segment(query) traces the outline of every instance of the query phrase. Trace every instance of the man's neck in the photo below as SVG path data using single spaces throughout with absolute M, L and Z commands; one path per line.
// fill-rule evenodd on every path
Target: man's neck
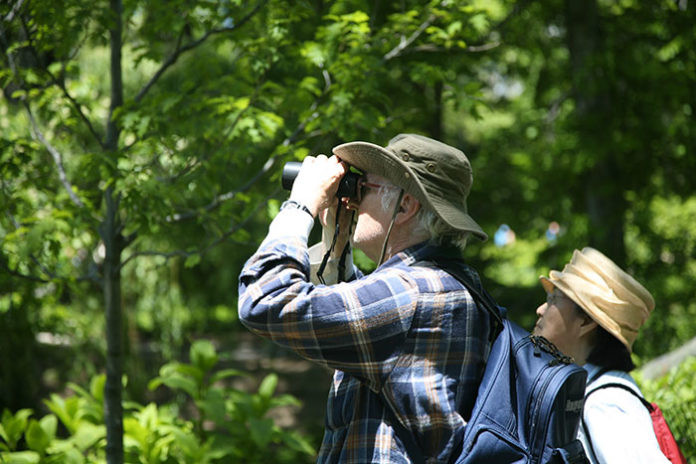
M 401 226 L 394 226 L 387 245 L 385 256 L 383 261 L 387 261 L 391 257 L 400 252 L 415 245 L 419 244 L 429 239 L 429 235 L 423 233 L 415 234 L 412 232 L 417 229 L 410 222 Z

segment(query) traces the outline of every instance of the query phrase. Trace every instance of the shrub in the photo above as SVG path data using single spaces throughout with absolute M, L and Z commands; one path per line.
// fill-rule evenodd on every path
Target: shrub
M 682 451 L 688 462 L 696 462 L 696 425 L 696 385 L 693 380 L 696 376 L 696 358 L 691 358 L 686 360 L 663 377 L 652 380 L 646 380 L 637 375 L 636 379 L 644 395 L 649 401 L 657 403 L 660 407 Z
M 126 463 L 151 464 L 171 463 L 198 464 L 229 462 L 252 463 L 288 463 L 311 462 L 315 454 L 314 447 L 299 433 L 278 427 L 268 415 L 269 411 L 280 406 L 299 404 L 293 396 L 275 394 L 278 379 L 275 374 L 268 375 L 261 383 L 257 392 L 249 393 L 222 384 L 225 378 L 247 375 L 234 369 L 214 371 L 219 359 L 210 341 L 198 341 L 190 349 L 191 364 L 175 362 L 162 366 L 159 376 L 150 382 L 151 390 L 163 386 L 179 393 L 180 401 L 161 405 L 124 402 L 124 459 Z M 45 402 L 51 413 L 35 420 L 33 411 L 25 408 L 14 413 L 4 410 L 0 424 L 0 462 L 10 464 L 58 463 L 75 464 L 105 462 L 105 427 L 103 423 L 103 398 L 105 375 L 99 375 L 92 379 L 88 390 L 74 384 L 69 385 L 74 395 L 65 399 L 53 393 Z M 185 409 L 190 419 L 178 414 Z

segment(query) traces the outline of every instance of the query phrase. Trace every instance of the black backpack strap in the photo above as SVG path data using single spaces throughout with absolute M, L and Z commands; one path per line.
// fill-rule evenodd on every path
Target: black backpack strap
M 646 408 L 651 413 L 654 409 L 652 404 L 639 394 L 633 389 L 626 385 L 619 383 L 608 383 L 599 386 L 593 389 L 586 393 L 585 399 L 595 392 L 607 388 L 619 388 L 629 392 L 641 401 L 641 402 Z
M 589 396 L 599 390 L 610 388 L 619 388 L 629 392 L 641 401 L 642 404 L 647 408 L 649 412 L 652 412 L 654 408 L 646 399 L 641 396 L 633 389 L 623 384 L 614 382 L 601 385 L 591 390 L 585 394 L 585 402 Z M 597 458 L 591 438 L 583 413 L 582 417 L 582 426 L 593 457 L 596 463 Z M 595 375 L 590 382 L 591 383 L 595 381 L 607 370 L 604 370 Z
M 588 387 L 590 385 L 603 375 L 608 372 L 612 370 L 611 368 L 607 367 L 602 367 L 590 377 L 588 377 L 587 383 Z

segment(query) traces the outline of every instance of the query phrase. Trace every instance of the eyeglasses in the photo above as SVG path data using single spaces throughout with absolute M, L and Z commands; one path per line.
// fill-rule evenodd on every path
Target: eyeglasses
M 383 188 L 390 189 L 397 188 L 396 186 L 388 184 L 371 183 L 363 179 L 358 182 L 357 197 L 357 202 L 361 203 L 368 189 L 378 189 Z

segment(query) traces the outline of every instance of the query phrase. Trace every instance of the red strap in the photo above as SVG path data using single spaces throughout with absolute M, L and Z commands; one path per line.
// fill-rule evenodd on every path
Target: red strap
M 688 464 L 676 441 L 659 407 L 656 403 L 651 403 L 653 408 L 650 414 L 651 416 L 656 437 L 663 453 L 673 464 Z

